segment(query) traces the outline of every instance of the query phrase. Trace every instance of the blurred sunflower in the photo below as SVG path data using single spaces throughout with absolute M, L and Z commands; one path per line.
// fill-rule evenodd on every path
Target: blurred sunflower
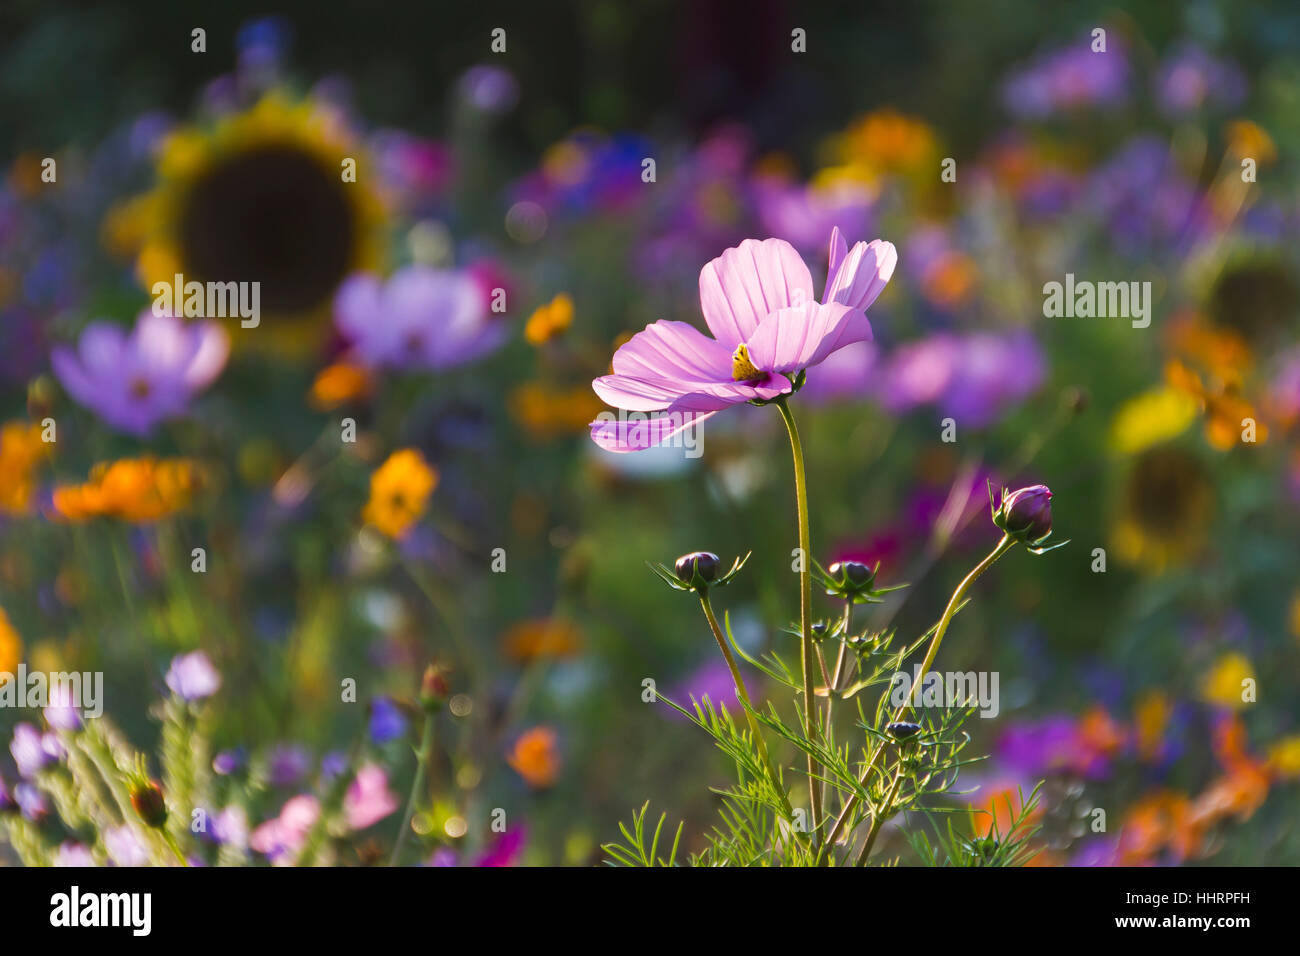
M 1204 543 L 1214 508 L 1213 488 L 1198 458 L 1178 448 L 1163 446 L 1144 451 L 1132 464 L 1124 484 L 1120 512 L 1113 531 L 1114 546 L 1120 559 L 1135 564 L 1144 564 L 1157 571 L 1194 555 Z
M 382 206 L 356 139 L 338 114 L 310 100 L 295 101 L 273 92 L 249 108 L 203 126 L 179 127 L 163 140 L 155 159 L 155 190 L 110 212 L 104 231 L 110 244 L 136 253 L 136 274 L 147 290 L 160 280 L 171 284 L 178 273 L 188 281 L 259 281 L 262 325 L 234 337 L 238 344 L 301 355 L 320 342 L 335 289 L 352 271 L 377 268 L 381 255 Z M 355 182 L 344 179 L 347 168 L 356 168 Z

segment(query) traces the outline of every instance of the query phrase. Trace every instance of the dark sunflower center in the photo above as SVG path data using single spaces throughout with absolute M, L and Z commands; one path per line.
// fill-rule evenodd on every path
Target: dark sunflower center
M 260 281 L 260 306 L 268 312 L 295 312 L 309 309 L 326 302 L 347 271 L 357 242 L 357 224 L 346 190 L 358 186 L 342 182 L 339 172 L 326 169 L 318 160 L 294 147 L 281 145 L 258 148 L 221 160 L 191 187 L 180 218 L 180 251 L 186 281 Z

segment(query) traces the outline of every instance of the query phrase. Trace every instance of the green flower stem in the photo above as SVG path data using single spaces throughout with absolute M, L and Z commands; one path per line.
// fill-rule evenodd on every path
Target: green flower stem
M 738 695 L 744 707 L 747 720 L 754 739 L 770 775 L 774 787 L 781 796 L 786 814 L 793 817 L 793 811 L 780 780 L 771 762 L 770 756 L 756 719 L 752 713 L 753 707 L 742 675 L 737 665 L 711 606 L 707 588 L 702 588 L 699 592 L 700 601 L 706 618 L 731 674 Z
M 406 840 L 409 833 L 419 795 L 423 787 L 431 760 L 436 712 L 429 712 L 426 716 L 419 750 L 417 754 L 417 767 L 400 828 L 389 865 L 397 866 Z
M 832 733 L 833 706 L 836 692 L 843 678 L 848 642 L 848 637 L 852 623 L 852 615 L 853 601 L 845 601 L 845 608 L 842 626 L 841 641 L 834 669 L 827 683 L 827 696 L 824 720 L 825 731 L 829 745 Z M 826 792 L 829 782 L 824 782 L 822 792 L 823 806 L 826 800 Z
M 855 866 L 861 867 L 865 864 L 868 858 L 883 824 L 892 814 L 892 807 L 903 782 L 903 770 L 901 761 L 888 794 L 880 812 L 876 814 L 870 830 L 862 848 L 855 862 Z
M 159 828 L 159 832 L 167 846 L 177 858 L 182 867 L 189 867 L 189 863 L 183 854 L 173 834 L 164 828 Z
M 801 608 L 800 628 L 801 644 L 801 664 L 804 699 L 804 735 L 808 741 L 812 742 L 815 705 L 812 684 L 811 579 L 810 565 L 811 554 L 806 474 L 803 451 L 796 424 L 785 397 L 774 402 L 780 411 L 788 432 L 792 450 L 799 529 Z M 807 768 L 809 777 L 811 833 L 818 834 L 822 813 L 821 788 L 818 783 L 821 767 L 810 752 L 807 756 Z
M 952 595 L 936 629 L 921 667 L 918 681 L 923 680 L 934 660 L 950 622 L 968 590 L 983 573 L 1015 545 L 1015 539 L 1005 534 L 992 551 L 964 578 Z M 834 845 L 859 801 L 859 792 L 853 792 L 846 801 L 827 838 L 827 846 Z M 859 789 L 865 788 L 886 744 L 882 741 L 876 748 L 867 765 L 858 779 Z M 899 707 L 890 722 L 897 722 L 911 707 L 910 700 Z

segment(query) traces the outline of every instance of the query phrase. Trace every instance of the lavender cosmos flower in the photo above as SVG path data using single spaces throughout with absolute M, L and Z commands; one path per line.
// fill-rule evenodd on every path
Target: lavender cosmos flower
M 224 329 L 212 322 L 187 322 L 171 316 L 157 316 L 148 311 L 140 315 L 131 333 L 109 322 L 92 322 L 82 331 L 76 351 L 59 345 L 51 353 L 52 369 L 71 396 L 114 428 L 141 437 L 149 435 L 160 421 L 183 416 L 192 397 L 213 382 L 224 366 L 229 352 L 229 341 Z
M 334 302 L 336 327 L 349 340 L 361 361 L 376 367 L 442 369 L 472 361 L 496 349 L 504 341 L 508 328 L 487 310 L 476 280 L 466 272 L 441 270 L 416 265 L 399 270 L 385 281 L 372 274 L 353 275 L 340 287 Z
M 54 856 L 52 863 L 53 867 L 74 868 L 84 868 L 97 866 L 90 850 L 85 845 L 70 841 L 66 841 L 60 845 Z
M 184 701 L 193 702 L 212 696 L 221 687 L 221 676 L 205 653 L 201 651 L 195 651 L 188 654 L 178 656 L 173 659 L 165 679 L 168 688 Z
M 147 865 L 149 861 L 148 851 L 137 835 L 135 830 L 128 824 L 107 829 L 103 833 L 103 841 L 111 861 L 118 867 L 138 867 Z
M 1194 112 L 1208 105 L 1224 109 L 1234 109 L 1245 99 L 1248 85 L 1240 69 L 1230 61 L 1216 59 L 1198 46 L 1185 45 L 1163 63 L 1155 83 L 1156 97 L 1162 110 L 1168 114 L 1176 116 Z
M 797 374 L 820 363 L 840 348 L 872 338 L 871 327 L 863 310 L 872 304 L 891 277 L 898 256 L 891 242 L 858 242 L 851 251 L 837 228 L 832 232 L 828 275 L 821 303 L 814 299 L 811 273 L 791 244 L 779 239 L 746 240 L 703 267 L 699 281 L 701 308 L 713 339 L 686 322 L 661 320 L 648 326 L 615 352 L 612 374 L 594 380 L 593 389 L 607 403 L 630 412 L 660 413 L 646 420 L 598 420 L 591 425 L 591 436 L 598 446 L 616 452 L 638 451 L 661 443 L 686 427 L 699 423 L 726 407 L 751 401 L 770 401 L 793 391 Z
M 1057 113 L 1085 107 L 1119 105 L 1127 98 L 1129 75 L 1128 55 L 1116 36 L 1111 36 L 1109 48 L 1104 52 L 1094 52 L 1088 42 L 1044 53 L 1006 81 L 1003 90 L 1003 102 L 1014 115 L 1022 118 L 1041 119 Z
M 43 793 L 31 783 L 25 781 L 15 785 L 13 792 L 13 799 L 18 806 L 24 818 L 30 821 L 39 822 L 49 813 L 49 805 Z
M 80 729 L 82 725 L 81 715 L 73 697 L 71 689 L 65 685 L 52 689 L 50 702 L 43 712 L 47 723 L 56 730 L 74 732 Z
M 11 754 L 20 775 L 25 778 L 32 778 L 40 771 L 54 762 L 61 756 L 62 750 L 53 734 L 43 734 L 32 724 L 23 722 L 16 725 L 10 747 Z

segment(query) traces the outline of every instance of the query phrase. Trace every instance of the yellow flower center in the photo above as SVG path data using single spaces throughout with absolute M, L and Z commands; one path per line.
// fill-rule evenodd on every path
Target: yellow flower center
M 757 368 L 750 359 L 746 344 L 741 343 L 736 349 L 732 357 L 732 376 L 734 381 L 750 381 L 765 378 L 766 374 Z

